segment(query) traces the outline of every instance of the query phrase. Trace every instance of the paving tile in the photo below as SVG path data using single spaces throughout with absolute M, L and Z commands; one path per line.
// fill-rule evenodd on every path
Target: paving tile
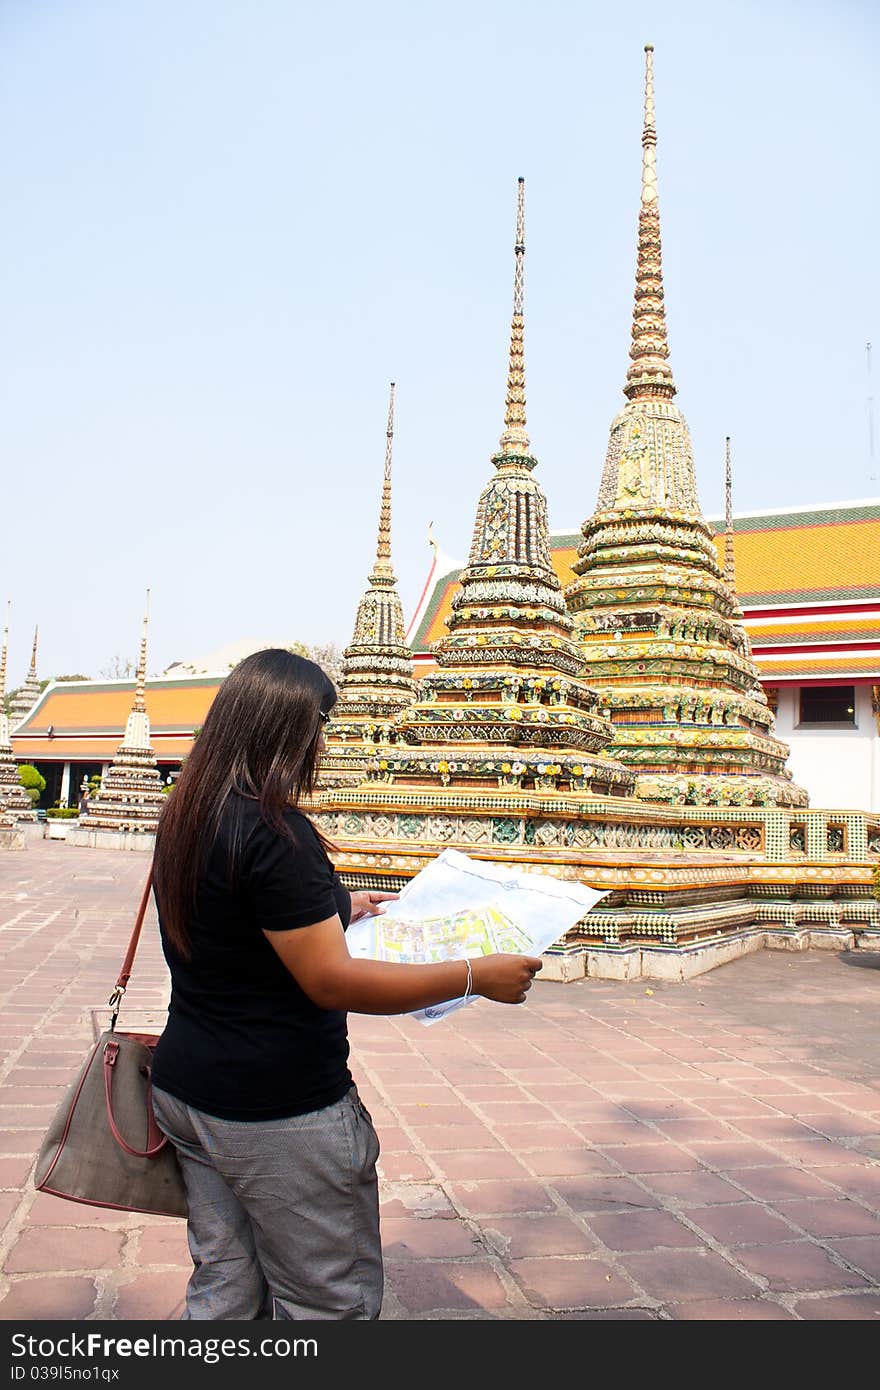
M 751 1141 L 728 1140 L 716 1143 L 694 1142 L 688 1146 L 704 1165 L 716 1171 L 735 1171 L 777 1166 L 784 1163 L 783 1157 L 772 1149 Z
M 785 1161 L 805 1168 L 858 1167 L 868 1167 L 873 1163 L 870 1157 L 824 1137 L 815 1137 L 806 1140 L 788 1141 L 780 1140 L 775 1143 L 776 1150 L 784 1157 Z
M 806 1240 L 794 1243 L 744 1247 L 737 1250 L 737 1259 L 746 1267 L 767 1280 L 773 1291 L 799 1291 L 841 1289 L 862 1287 L 868 1283 L 867 1279 L 836 1264 L 823 1249 Z
M 4 1270 L 8 1273 L 27 1273 L 103 1269 L 118 1263 L 123 1239 L 122 1233 L 103 1230 L 67 1229 L 38 1227 L 21 1232 L 5 1259 Z
M 737 1171 L 736 1178 L 741 1187 L 750 1195 L 766 1202 L 802 1197 L 832 1197 L 840 1195 L 831 1185 L 813 1173 L 780 1166 L 764 1168 L 742 1169 Z
M 579 1178 L 558 1178 L 553 1181 L 553 1188 L 575 1212 L 601 1212 L 619 1209 L 656 1209 L 662 1204 L 656 1196 L 625 1177 L 608 1177 L 587 1176 Z
M 532 1150 L 567 1148 L 579 1149 L 584 1146 L 583 1137 L 573 1128 L 562 1122 L 556 1121 L 548 1124 L 519 1125 L 495 1123 L 492 1132 L 500 1143 L 518 1153 L 528 1155 Z
M 703 1300 L 667 1305 L 666 1310 L 674 1320 L 698 1320 L 717 1321 L 740 1320 L 796 1320 L 794 1315 L 780 1305 L 762 1298 L 750 1299 Z
M 192 1269 L 192 1263 L 187 1241 L 186 1223 L 181 1220 L 142 1229 L 137 1236 L 137 1249 L 136 1262 L 139 1268 L 152 1265 L 179 1265 L 188 1271 Z
M 501 1140 L 495 1137 L 489 1129 L 479 1124 L 451 1127 L 413 1126 L 413 1130 L 421 1144 L 432 1154 L 467 1149 L 499 1149 L 503 1146 Z M 409 1144 L 410 1150 L 413 1144 L 410 1140 Z
M 616 1321 L 658 1320 L 658 1314 L 652 1309 L 627 1306 L 622 1307 L 568 1310 L 554 1311 L 553 1318 L 554 1322 L 571 1321 L 611 1320 Z
M 529 1169 L 523 1161 L 502 1149 L 494 1149 L 466 1150 L 446 1153 L 443 1157 L 443 1171 L 449 1178 L 474 1180 L 510 1178 L 518 1177 L 525 1180 L 529 1179 Z
M 636 1146 L 629 1145 L 624 1147 L 606 1146 L 603 1151 L 625 1171 L 630 1173 L 645 1174 L 660 1172 L 688 1172 L 700 1169 L 700 1159 L 686 1150 L 671 1143 L 662 1144 L 656 1143 Z
M 559 1309 L 570 1309 L 588 1307 L 605 1307 L 635 1298 L 635 1289 L 612 1266 L 597 1259 L 574 1260 L 548 1256 L 541 1258 L 529 1258 L 511 1261 L 509 1268 L 513 1277 L 523 1290 L 532 1306 Z
M 0 1158 L 0 1189 L 12 1188 L 17 1189 L 22 1188 L 30 1172 L 32 1165 L 32 1158 L 27 1155 L 20 1155 Z
M 880 1125 L 872 1118 L 839 1109 L 833 1112 L 811 1112 L 802 1116 L 802 1122 L 812 1130 L 831 1138 L 846 1137 L 861 1137 L 874 1136 L 880 1138 Z
M 378 1169 L 382 1177 L 394 1181 L 428 1181 L 433 1175 L 433 1170 L 427 1161 L 414 1153 L 395 1153 L 383 1153 L 379 1160 Z
M 831 1239 L 826 1242 L 828 1248 L 833 1250 L 868 1276 L 870 1282 L 880 1285 L 880 1234 Z
M 660 1247 L 687 1248 L 702 1245 L 699 1237 L 673 1215 L 662 1211 L 629 1211 L 624 1213 L 611 1213 L 603 1215 L 591 1215 L 588 1219 L 589 1226 L 603 1244 L 615 1251 L 648 1251 Z
M 597 1242 L 572 1219 L 561 1215 L 526 1216 L 485 1218 L 482 1224 L 484 1237 L 505 1259 L 519 1259 L 531 1256 L 556 1255 L 582 1255 L 596 1250 Z
M 541 1177 L 575 1176 L 581 1174 L 616 1174 L 618 1170 L 615 1164 L 588 1146 L 583 1146 L 570 1148 L 526 1151 L 522 1156 L 524 1161 L 534 1174 Z
M 13 1279 L 6 1292 L 0 1299 L 0 1319 L 7 1321 L 81 1321 L 93 1312 L 97 1295 L 94 1279 L 72 1276 L 42 1275 L 38 1277 Z
M 829 1200 L 819 1200 L 776 1202 L 772 1204 L 777 1212 L 810 1234 L 822 1237 L 873 1235 L 880 1240 L 880 1216 L 867 1210 L 852 1199 L 836 1198 Z
M 625 1254 L 620 1256 L 620 1263 L 632 1279 L 650 1295 L 666 1303 L 679 1303 L 692 1300 L 747 1299 L 755 1294 L 758 1283 L 742 1275 L 718 1255 L 710 1251 L 663 1250 L 644 1254 Z
M 863 1295 L 842 1295 L 838 1297 L 817 1297 L 798 1301 L 794 1306 L 797 1317 L 806 1320 L 870 1320 L 876 1323 L 880 1317 L 880 1289 Z
M 722 1177 L 707 1171 L 701 1171 L 684 1174 L 670 1173 L 644 1174 L 642 1178 L 653 1190 L 683 1204 L 690 1206 L 748 1201 L 748 1195 Z
M 506 1290 L 494 1268 L 487 1262 L 452 1263 L 439 1261 L 431 1262 L 423 1260 L 403 1263 L 387 1262 L 385 1269 L 386 1288 L 393 1293 L 407 1311 L 416 1315 L 446 1311 L 479 1313 L 482 1309 L 494 1313 L 508 1305 Z
M 386 1258 L 394 1261 L 430 1257 L 450 1258 L 470 1256 L 483 1252 L 479 1240 L 469 1226 L 462 1220 L 431 1219 L 412 1216 L 408 1217 L 385 1217 L 382 1221 L 382 1245 Z
M 753 1116 L 772 1116 L 777 1112 L 773 1106 L 750 1095 L 730 1093 L 720 1093 L 716 1090 L 714 1094 L 700 1099 L 699 1103 L 702 1109 L 712 1115 L 729 1118 Z
M 114 1317 L 119 1320 L 150 1321 L 175 1321 L 179 1319 L 184 1306 L 185 1292 L 191 1270 L 168 1269 L 160 1273 L 140 1273 L 119 1287 L 114 1310 Z
M 98 1207 L 42 1193 L 37 1193 L 28 1212 L 28 1224 L 32 1226 L 51 1226 L 82 1227 L 97 1226 L 117 1230 L 127 1228 L 132 1222 L 131 1213 Z
M 510 1180 L 506 1181 L 481 1181 L 477 1182 L 459 1181 L 450 1184 L 450 1191 L 454 1201 L 461 1211 L 471 1215 L 504 1214 L 518 1212 L 536 1212 L 552 1210 L 555 1205 L 544 1187 L 537 1181 L 526 1182 Z
M 706 1233 L 725 1246 L 758 1243 L 762 1244 L 798 1239 L 799 1235 L 777 1215 L 764 1206 L 748 1202 L 743 1202 L 729 1205 L 685 1209 L 683 1213 Z

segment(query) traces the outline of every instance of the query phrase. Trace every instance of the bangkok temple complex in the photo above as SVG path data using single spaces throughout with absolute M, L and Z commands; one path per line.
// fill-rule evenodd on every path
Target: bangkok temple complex
M 394 392 L 391 388 L 376 554 L 347 648 L 313 815 L 335 847 L 336 865 L 351 886 L 398 888 L 446 847 L 592 885 L 606 895 L 547 955 L 543 978 L 688 976 L 758 947 L 880 946 L 880 904 L 873 893 L 873 870 L 880 865 L 880 765 L 876 766 L 880 583 L 871 571 L 880 538 L 880 504 L 854 503 L 812 511 L 733 516 L 727 441 L 726 515 L 717 530 L 700 510 L 688 427 L 678 405 L 666 334 L 657 179 L 652 50 L 647 48 L 635 300 L 624 404 L 613 421 L 596 504 L 577 534 L 552 534 L 527 425 L 524 344 L 525 185 L 518 181 L 513 312 L 503 430 L 479 499 L 467 564 L 448 564 L 435 544 L 432 569 L 407 634 L 391 560 L 391 486 Z M 33 762 L 51 779 L 54 800 L 72 798 L 84 773 L 106 772 L 88 816 L 66 836 L 73 845 L 104 843 L 149 848 L 166 780 L 179 768 L 223 675 L 146 679 L 146 620 L 136 681 L 52 683 L 0 742 L 0 838 L 16 834 L 12 760 Z

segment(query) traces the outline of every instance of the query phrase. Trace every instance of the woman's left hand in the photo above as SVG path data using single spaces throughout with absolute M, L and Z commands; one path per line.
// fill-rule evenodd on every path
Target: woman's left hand
M 351 911 L 350 924 L 366 917 L 376 915 L 384 911 L 382 904 L 390 900 L 395 900 L 399 897 L 398 893 L 367 890 L 350 891 L 351 903 Z

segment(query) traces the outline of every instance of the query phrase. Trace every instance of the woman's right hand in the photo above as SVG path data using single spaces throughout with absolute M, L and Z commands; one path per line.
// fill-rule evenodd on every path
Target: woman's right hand
M 535 974 L 541 969 L 543 963 L 540 958 L 502 953 L 471 959 L 473 992 L 498 1002 L 516 1004 L 525 1002 Z

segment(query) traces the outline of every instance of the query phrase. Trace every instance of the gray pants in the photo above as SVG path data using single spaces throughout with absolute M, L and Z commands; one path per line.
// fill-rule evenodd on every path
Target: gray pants
M 380 1147 L 370 1117 L 353 1087 L 342 1100 L 322 1110 L 284 1119 L 239 1122 L 214 1118 L 155 1088 L 153 1094 L 156 1119 L 177 1150 L 187 1192 L 189 1249 L 195 1266 L 187 1288 L 185 1319 L 203 1320 L 310 1319 L 376 1319 L 380 1314 L 383 1286 L 376 1165 Z

